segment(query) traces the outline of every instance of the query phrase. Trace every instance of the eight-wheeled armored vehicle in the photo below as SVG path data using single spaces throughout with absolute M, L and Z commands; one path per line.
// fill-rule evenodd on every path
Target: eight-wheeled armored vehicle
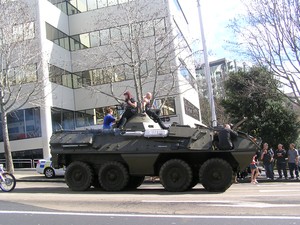
M 233 141 L 235 149 L 223 150 L 218 150 L 214 142 L 213 136 L 217 130 L 203 126 L 192 128 L 188 126 L 171 125 L 167 131 L 162 129 L 146 115 L 137 115 L 126 124 L 126 130 L 115 129 L 111 130 L 103 130 L 59 131 L 52 135 L 50 142 L 53 166 L 57 168 L 66 166 L 65 180 L 70 189 L 77 191 L 83 191 L 88 189 L 92 186 L 99 187 L 107 191 L 119 191 L 137 188 L 143 183 L 145 176 L 159 176 L 161 183 L 167 191 L 178 192 L 189 190 L 200 182 L 206 190 L 213 192 L 223 192 L 231 186 L 234 174 L 248 166 L 253 156 L 259 147 L 253 138 L 242 132 L 238 132 L 238 137 Z

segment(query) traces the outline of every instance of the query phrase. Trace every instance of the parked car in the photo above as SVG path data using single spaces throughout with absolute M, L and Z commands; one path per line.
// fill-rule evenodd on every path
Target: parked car
M 37 166 L 36 167 L 36 171 L 41 174 L 44 174 L 46 178 L 54 178 L 56 176 L 64 176 L 65 172 L 65 168 L 56 169 L 52 167 L 52 163 L 51 158 L 47 158 L 49 159 L 44 159 L 38 160 Z

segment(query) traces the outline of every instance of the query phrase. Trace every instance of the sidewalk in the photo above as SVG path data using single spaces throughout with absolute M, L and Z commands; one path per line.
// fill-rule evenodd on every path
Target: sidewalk
M 33 168 L 16 168 L 14 174 L 13 174 L 18 182 L 65 182 L 63 176 L 57 177 L 51 179 L 47 178 L 42 174 L 37 173 L 35 169 Z

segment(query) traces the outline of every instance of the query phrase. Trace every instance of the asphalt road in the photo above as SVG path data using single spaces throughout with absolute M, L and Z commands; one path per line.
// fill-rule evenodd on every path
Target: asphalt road
M 300 182 L 271 182 L 255 185 L 248 183 L 233 184 L 225 193 L 208 193 L 200 184 L 190 191 L 182 193 L 170 193 L 165 191 L 159 183 L 145 183 L 137 191 L 123 192 L 106 192 L 92 188 L 86 192 L 72 192 L 61 179 L 44 182 L 35 178 L 36 182 L 29 182 L 25 180 L 18 182 L 15 190 L 10 193 L 0 193 L 0 224 L 11 225 L 59 224 L 74 225 L 79 224 L 92 225 L 96 224 L 131 225 L 154 225 L 198 224 L 205 225 L 216 224 L 233 225 L 237 224 L 242 225 L 258 224 L 262 225 L 277 224 L 300 224 Z
M 218 224 L 229 225 L 253 225 L 257 224 L 264 225 L 272 225 L 276 224 L 285 225 L 290 225 L 299 224 L 299 217 L 263 217 L 241 216 L 199 216 L 177 215 L 150 215 L 148 214 L 144 215 L 122 214 L 102 214 L 80 213 L 61 213 L 57 212 L 23 211 L 8 211 L 10 212 L 0 211 L 1 216 L 1 220 L 0 224 L 11 225 L 21 224 L 24 225 L 52 225 L 56 224 L 73 225 L 140 225 L 174 225 L 178 224 L 191 225 L 214 225 Z

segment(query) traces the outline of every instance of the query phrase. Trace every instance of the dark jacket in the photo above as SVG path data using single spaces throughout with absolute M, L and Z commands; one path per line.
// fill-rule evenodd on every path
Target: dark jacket
M 236 132 L 230 129 L 223 128 L 223 129 L 219 131 L 218 135 L 218 139 L 219 141 L 218 146 L 220 150 L 228 150 L 233 149 L 234 145 L 233 147 L 232 139 L 236 138 L 239 135 Z
M 277 161 L 277 163 L 284 163 L 286 162 L 287 154 L 286 150 L 282 149 L 283 150 L 276 150 L 275 153 L 274 157 Z

